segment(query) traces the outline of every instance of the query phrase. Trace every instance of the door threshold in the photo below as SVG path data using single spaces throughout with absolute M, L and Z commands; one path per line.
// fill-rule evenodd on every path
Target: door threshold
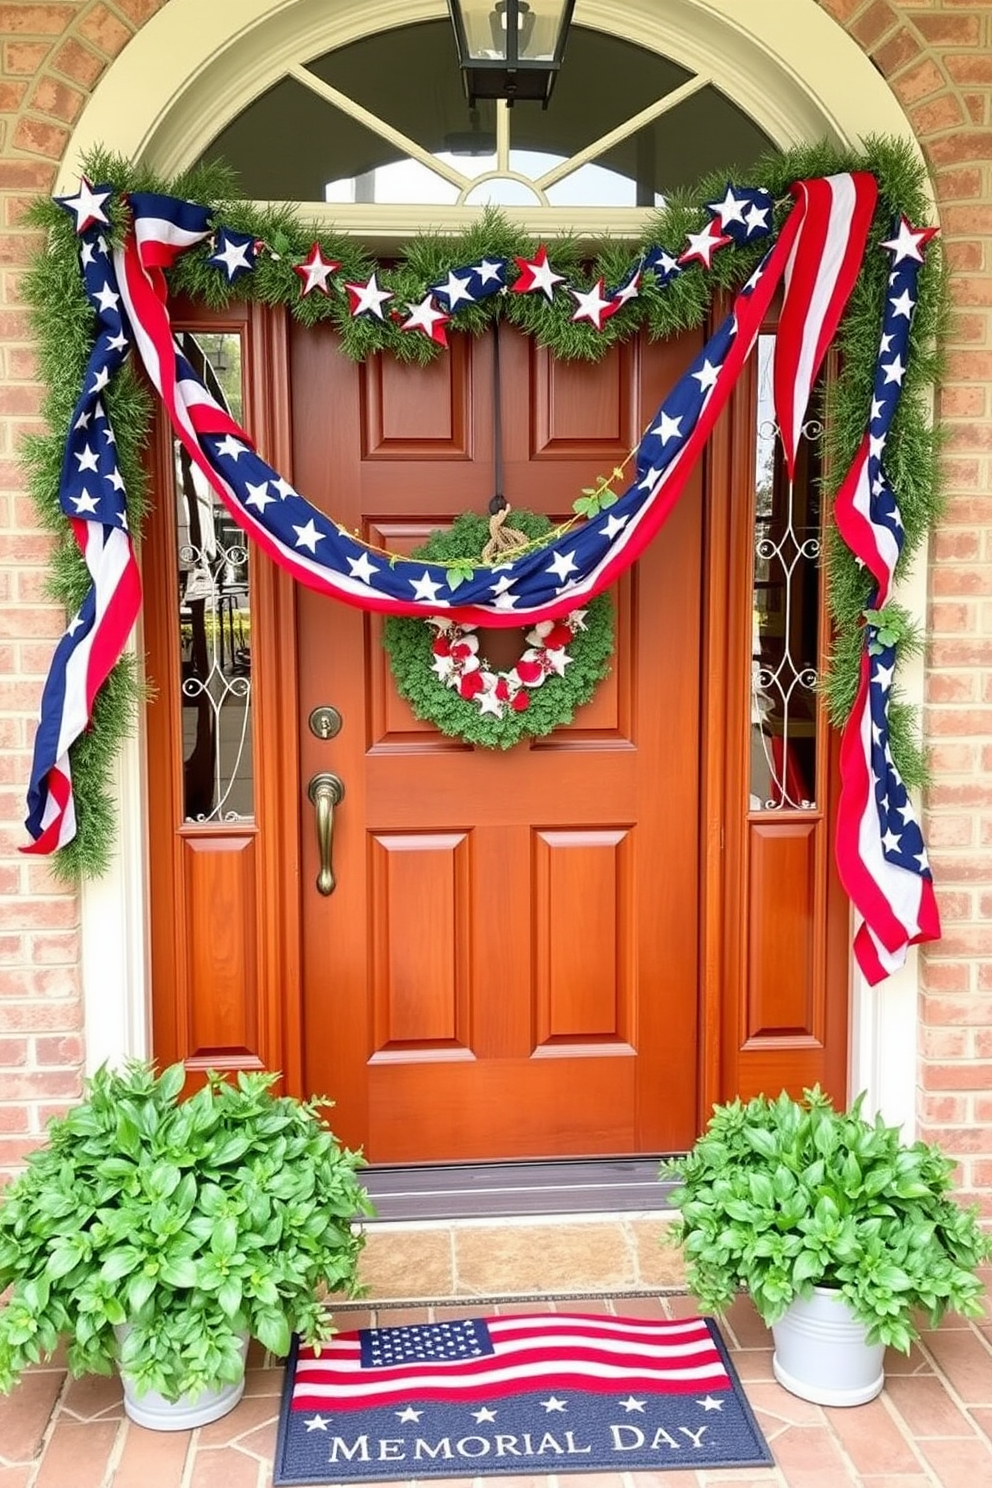
M 398 1165 L 370 1165 L 358 1174 L 374 1205 L 376 1221 L 437 1220 L 573 1214 L 651 1212 L 664 1211 L 675 1184 L 658 1180 L 660 1156 L 638 1158 L 534 1160 L 501 1163 Z

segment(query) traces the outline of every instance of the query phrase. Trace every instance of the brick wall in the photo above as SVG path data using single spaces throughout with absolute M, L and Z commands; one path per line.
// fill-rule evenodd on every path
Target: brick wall
M 934 769 L 927 830 L 945 925 L 945 938 L 923 959 L 919 1114 L 924 1132 L 961 1158 L 962 1189 L 978 1194 L 992 1217 L 992 507 L 992 101 L 992 0 L 819 0 L 871 56 L 907 110 L 932 166 L 953 282 L 954 315 L 939 411 L 948 432 L 945 465 L 947 510 L 931 554 L 925 724 Z M 26 199 L 51 189 L 74 122 L 105 69 L 164 0 L 79 0 L 75 3 L 0 5 L 0 1170 L 14 1166 L 43 1131 L 46 1118 L 78 1093 L 83 1054 L 78 966 L 78 901 L 53 883 L 45 867 L 18 854 L 33 721 L 51 648 L 61 630 L 61 616 L 43 597 L 49 537 L 37 530 L 15 459 L 19 436 L 38 425 L 39 396 L 18 280 L 34 241 L 18 221 Z

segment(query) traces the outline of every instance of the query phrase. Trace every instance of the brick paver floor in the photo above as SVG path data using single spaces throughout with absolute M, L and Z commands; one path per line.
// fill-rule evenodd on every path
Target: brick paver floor
M 849 1410 L 812 1406 L 788 1394 L 772 1379 L 770 1338 L 746 1299 L 741 1298 L 721 1324 L 738 1371 L 775 1458 L 775 1468 L 616 1474 L 569 1474 L 557 1479 L 540 1477 L 498 1478 L 504 1488 L 655 1488 L 920 1488 L 992 1488 L 992 1309 L 978 1324 L 952 1317 L 908 1355 L 888 1354 L 885 1389 L 877 1401 Z M 159 1433 L 136 1427 L 124 1418 L 118 1381 L 100 1378 L 71 1379 L 59 1368 L 33 1370 L 9 1398 L 0 1399 L 0 1488 L 270 1488 L 278 1404 L 284 1371 L 278 1363 L 253 1350 L 250 1356 L 245 1397 L 225 1419 L 193 1432 Z M 520 1311 L 519 1305 L 484 1308 L 459 1303 L 459 1307 L 376 1308 L 339 1314 L 343 1326 L 422 1321 L 480 1311 Z M 695 1310 L 691 1297 L 638 1297 L 603 1300 L 602 1310 L 631 1315 L 684 1315 Z

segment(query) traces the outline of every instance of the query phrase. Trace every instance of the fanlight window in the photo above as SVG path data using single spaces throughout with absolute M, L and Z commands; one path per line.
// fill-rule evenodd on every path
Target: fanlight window
M 256 199 L 378 204 L 657 207 L 672 191 L 732 162 L 740 173 L 774 145 L 760 128 L 709 80 L 648 49 L 589 28 L 572 27 L 563 68 L 548 110 L 524 104 L 513 109 L 484 99 L 471 111 L 464 96 L 451 25 L 444 19 L 377 33 L 294 66 L 213 140 L 202 158 L 224 158 L 237 169 L 242 192 Z

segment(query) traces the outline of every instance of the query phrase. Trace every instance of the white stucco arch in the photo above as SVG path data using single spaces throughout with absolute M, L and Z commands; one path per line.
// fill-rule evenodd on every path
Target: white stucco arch
M 58 191 L 75 189 L 81 157 L 98 144 L 172 175 L 195 159 L 205 142 L 287 70 L 288 66 L 374 31 L 447 15 L 444 0 L 209 0 L 169 0 L 131 41 L 101 80 L 74 131 L 59 174 Z M 853 147 L 870 134 L 896 136 L 918 148 L 902 108 L 869 58 L 813 0 L 577 0 L 574 21 L 648 45 L 720 86 L 783 148 L 818 137 Z M 83 965 L 87 1066 L 147 1052 L 149 1045 L 143 740 L 128 743 L 118 764 L 119 840 L 111 871 L 83 891 Z M 868 1103 L 911 1130 L 915 1124 L 917 1009 L 917 959 L 913 952 L 902 972 L 878 989 L 868 989 L 852 969 L 851 1090 L 868 1090 Z M 925 563 L 923 557 L 903 588 L 904 601 L 919 614 L 923 611 Z M 391 213 L 393 232 L 411 231 L 426 222 L 425 210 L 380 208 Z M 911 703 L 923 702 L 922 662 L 901 670 L 904 694 Z M 513 218 L 532 231 L 553 229 L 561 224 L 514 210 Z M 335 207 L 335 222 L 359 233 L 372 228 L 357 212 L 347 223 Z M 445 209 L 430 207 L 428 220 L 436 227 Z

